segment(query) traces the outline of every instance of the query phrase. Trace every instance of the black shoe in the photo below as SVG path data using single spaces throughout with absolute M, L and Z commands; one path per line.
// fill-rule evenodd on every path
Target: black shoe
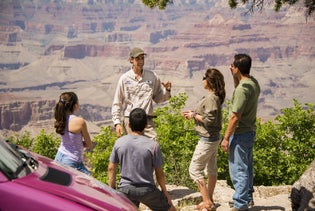
M 250 208 L 254 207 L 254 201 L 252 200 L 248 202 L 248 208 Z

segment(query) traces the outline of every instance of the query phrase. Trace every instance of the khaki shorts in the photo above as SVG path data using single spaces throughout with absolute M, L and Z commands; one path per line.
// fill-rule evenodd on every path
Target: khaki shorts
M 220 143 L 220 140 L 214 141 L 215 142 L 205 141 L 208 138 L 201 137 L 195 149 L 189 168 L 189 173 L 191 178 L 195 181 L 199 180 L 200 179 L 204 179 L 205 176 L 217 176 L 217 157 L 218 147 Z

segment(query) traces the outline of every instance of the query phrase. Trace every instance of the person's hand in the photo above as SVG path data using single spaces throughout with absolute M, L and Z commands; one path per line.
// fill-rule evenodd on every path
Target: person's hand
M 167 91 L 171 91 L 171 82 L 167 81 L 166 83 L 162 82 L 162 84 L 165 88 Z
M 229 141 L 228 138 L 223 138 L 222 142 L 221 143 L 221 147 L 224 152 L 228 152 L 229 145 Z
M 189 120 L 190 119 L 192 119 L 194 115 L 194 112 L 191 110 L 186 110 L 188 111 L 183 111 L 182 114 L 183 117 Z
M 119 137 L 123 134 L 122 126 L 119 124 L 117 124 L 115 128 L 116 132 L 116 136 Z
M 173 204 L 170 196 L 168 192 L 167 191 L 163 191 L 163 192 L 166 197 L 168 201 L 168 204 L 171 205 L 171 206 L 168 211 L 176 211 L 176 209 Z

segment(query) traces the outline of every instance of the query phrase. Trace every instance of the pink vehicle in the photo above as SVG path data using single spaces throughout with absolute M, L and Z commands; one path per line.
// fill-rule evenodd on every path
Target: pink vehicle
M 101 210 L 116 211 L 120 210 L 133 211 L 138 209 L 125 197 L 120 193 L 112 189 L 99 181 L 72 168 L 63 166 L 50 159 L 28 151 L 20 149 L 14 145 L 0 140 L 0 211 L 26 211 L 30 210 L 35 211 L 48 211 L 63 210 L 72 211 Z

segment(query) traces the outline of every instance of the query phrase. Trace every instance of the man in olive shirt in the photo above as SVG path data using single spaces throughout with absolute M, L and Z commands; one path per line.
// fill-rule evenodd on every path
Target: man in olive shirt
M 249 205 L 253 205 L 253 149 L 256 133 L 256 118 L 258 102 L 258 98 L 260 93 L 260 87 L 256 79 L 250 75 L 251 61 L 251 57 L 245 54 L 238 54 L 234 56 L 234 61 L 230 68 L 232 74 L 234 79 L 235 88 L 232 99 L 232 103 L 229 122 L 225 135 L 221 143 L 222 150 L 229 153 L 229 167 L 230 175 L 235 191 L 233 195 L 233 207 L 230 211 L 248 210 Z

